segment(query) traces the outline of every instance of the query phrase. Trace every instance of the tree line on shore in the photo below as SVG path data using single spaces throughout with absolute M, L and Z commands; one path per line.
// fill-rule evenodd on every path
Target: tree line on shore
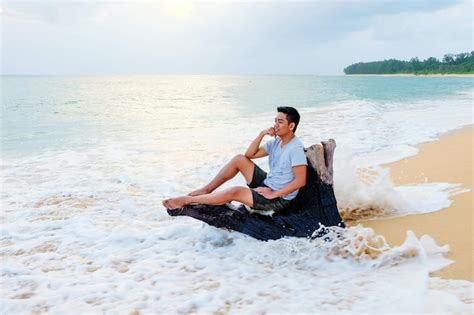
M 469 53 L 449 54 L 445 54 L 441 61 L 434 57 L 430 57 L 422 61 L 419 60 L 418 57 L 413 58 L 409 61 L 407 61 L 392 59 L 382 61 L 366 62 L 362 62 L 356 63 L 344 68 L 344 73 L 347 74 L 474 74 L 474 50 Z

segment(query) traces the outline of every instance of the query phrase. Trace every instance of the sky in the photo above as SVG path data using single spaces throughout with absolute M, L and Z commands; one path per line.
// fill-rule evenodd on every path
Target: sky
M 473 50 L 474 11 L 471 0 L 445 0 L 303 1 L 207 1 L 32 1 L 0 1 L 1 45 L 1 74 L 66 75 L 170 74 L 289 74 L 330 75 L 343 74 L 343 68 L 353 63 L 394 58 L 408 60 L 414 56 L 423 59 L 433 56 L 441 59 L 445 53 L 469 52 Z

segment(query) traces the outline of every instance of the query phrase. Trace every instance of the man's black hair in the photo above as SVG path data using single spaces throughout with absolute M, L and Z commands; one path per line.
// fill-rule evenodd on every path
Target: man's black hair
M 286 106 L 281 106 L 283 107 L 277 107 L 277 112 L 280 112 L 286 114 L 288 122 L 290 123 L 294 123 L 295 125 L 293 132 L 295 132 L 299 123 L 300 119 L 300 116 L 298 112 L 295 108 Z

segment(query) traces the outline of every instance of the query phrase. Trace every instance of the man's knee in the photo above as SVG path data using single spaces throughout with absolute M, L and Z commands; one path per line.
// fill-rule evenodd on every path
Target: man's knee
M 230 187 L 226 192 L 226 196 L 235 200 L 242 194 L 244 187 Z
M 237 161 L 250 161 L 249 157 L 248 159 L 244 154 L 239 154 L 235 155 L 233 159 Z
M 242 154 L 238 154 L 231 160 L 233 161 L 235 165 L 239 165 L 239 166 L 245 163 L 251 162 L 249 158 Z
M 252 207 L 253 203 L 253 200 L 251 191 L 249 188 L 236 186 L 236 187 L 229 188 L 226 192 L 225 199 L 229 201 L 237 201 L 245 204 L 251 207 Z

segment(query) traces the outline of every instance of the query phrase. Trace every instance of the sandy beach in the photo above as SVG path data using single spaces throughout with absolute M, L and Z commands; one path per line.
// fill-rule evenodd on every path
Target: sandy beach
M 473 195 L 472 187 L 473 163 L 474 129 L 472 125 L 443 136 L 437 141 L 419 145 L 420 151 L 417 155 L 389 165 L 392 179 L 396 185 L 402 185 L 424 183 L 446 182 L 454 184 L 461 184 L 462 188 L 470 189 L 471 191 L 451 196 L 452 203 L 450 207 L 436 212 L 418 215 L 413 215 L 397 218 L 361 222 L 364 226 L 373 228 L 376 232 L 385 236 L 387 240 L 392 246 L 401 244 L 405 239 L 407 230 L 412 230 L 419 237 L 425 234 L 431 235 L 439 245 L 449 244 L 450 250 L 448 258 L 454 260 L 452 264 L 440 271 L 432 274 L 447 279 L 462 279 L 474 281 L 473 260 Z

